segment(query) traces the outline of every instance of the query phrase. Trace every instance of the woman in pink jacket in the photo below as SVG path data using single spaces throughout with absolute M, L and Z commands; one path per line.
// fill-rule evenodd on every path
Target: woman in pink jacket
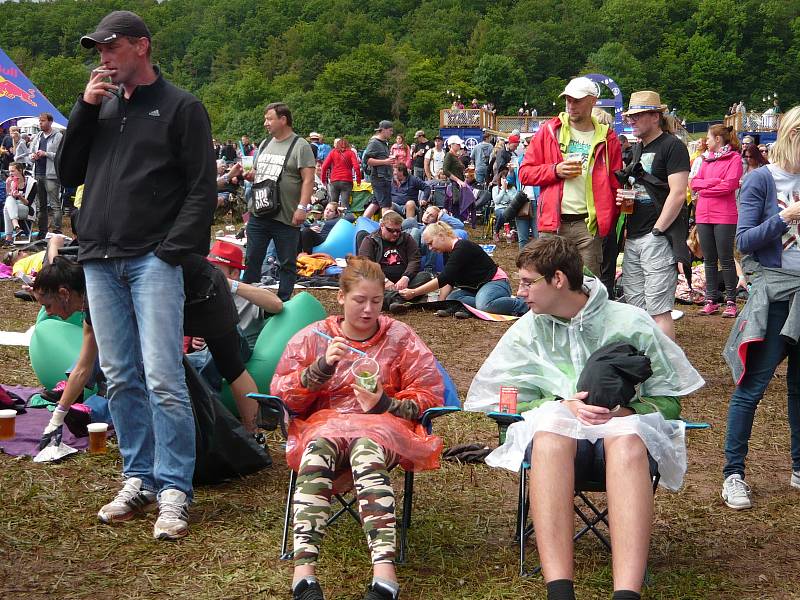
M 738 214 L 736 202 L 736 194 L 743 171 L 738 140 L 730 127 L 718 124 L 712 126 L 707 133 L 707 150 L 703 155 L 703 161 L 698 173 L 691 181 L 691 190 L 698 193 L 696 220 L 700 243 L 705 259 L 706 287 L 705 304 L 700 311 L 700 315 L 713 315 L 719 311 L 722 300 L 719 290 L 718 261 L 721 267 L 725 288 L 726 305 L 722 317 L 733 318 L 737 317 L 736 292 L 738 280 L 734 258 L 734 243 Z
M 408 144 L 406 144 L 404 136 L 401 134 L 396 135 L 396 143 L 391 146 L 390 151 L 390 155 L 396 158 L 397 163 L 405 164 L 408 169 L 411 170 L 411 165 L 412 161 L 411 150 Z

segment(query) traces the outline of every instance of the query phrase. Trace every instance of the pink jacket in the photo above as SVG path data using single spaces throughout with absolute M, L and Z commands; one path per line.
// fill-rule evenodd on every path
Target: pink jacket
M 696 222 L 702 224 L 737 224 L 738 215 L 736 203 L 736 194 L 742 174 L 743 167 L 740 155 L 735 150 L 731 150 L 719 158 L 713 159 L 704 158 L 698 174 L 693 178 L 690 184 L 692 191 L 699 192 L 696 210 Z

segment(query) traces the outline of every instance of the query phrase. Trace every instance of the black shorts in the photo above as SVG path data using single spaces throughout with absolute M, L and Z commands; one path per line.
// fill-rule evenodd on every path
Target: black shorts
M 599 439 L 594 442 L 580 438 L 577 442 L 577 447 L 574 465 L 575 480 L 576 486 L 582 483 L 604 483 L 606 478 L 606 468 L 603 439 Z M 648 452 L 648 458 L 651 478 L 659 472 L 657 463 Z M 531 461 L 532 445 L 532 440 L 525 451 L 525 463 L 533 468 Z

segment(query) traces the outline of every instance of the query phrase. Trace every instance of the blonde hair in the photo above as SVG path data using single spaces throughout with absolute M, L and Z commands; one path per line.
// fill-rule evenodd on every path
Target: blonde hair
M 426 226 L 423 232 L 422 237 L 425 239 L 431 239 L 439 236 L 454 239 L 456 236 L 452 228 L 446 223 L 440 221 L 433 223 Z
M 592 115 L 600 124 L 609 125 L 613 125 L 613 119 L 609 113 L 604 110 L 596 107 L 592 109 Z
M 800 168 L 800 106 L 795 106 L 783 115 L 777 133 L 777 140 L 772 146 L 769 151 L 770 161 L 782 169 L 793 172 Z M 791 132 L 796 132 L 793 136 Z
M 352 290 L 361 280 L 372 281 L 383 287 L 385 279 L 384 274 L 379 264 L 363 257 L 349 255 L 346 260 L 347 264 L 340 275 L 339 282 L 340 290 L 345 294 Z
M 386 224 L 402 224 L 403 218 L 398 212 L 391 210 L 383 214 L 381 219 L 381 223 Z

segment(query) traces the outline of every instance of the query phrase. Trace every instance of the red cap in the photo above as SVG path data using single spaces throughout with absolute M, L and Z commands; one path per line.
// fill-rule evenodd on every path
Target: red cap
M 520 136 L 515 134 L 516 135 L 513 135 L 509 136 L 508 141 L 510 143 L 519 143 L 520 141 Z
M 211 263 L 230 267 L 239 270 L 244 270 L 244 255 L 242 249 L 238 245 L 220 240 L 216 240 L 209 253 L 206 259 Z

